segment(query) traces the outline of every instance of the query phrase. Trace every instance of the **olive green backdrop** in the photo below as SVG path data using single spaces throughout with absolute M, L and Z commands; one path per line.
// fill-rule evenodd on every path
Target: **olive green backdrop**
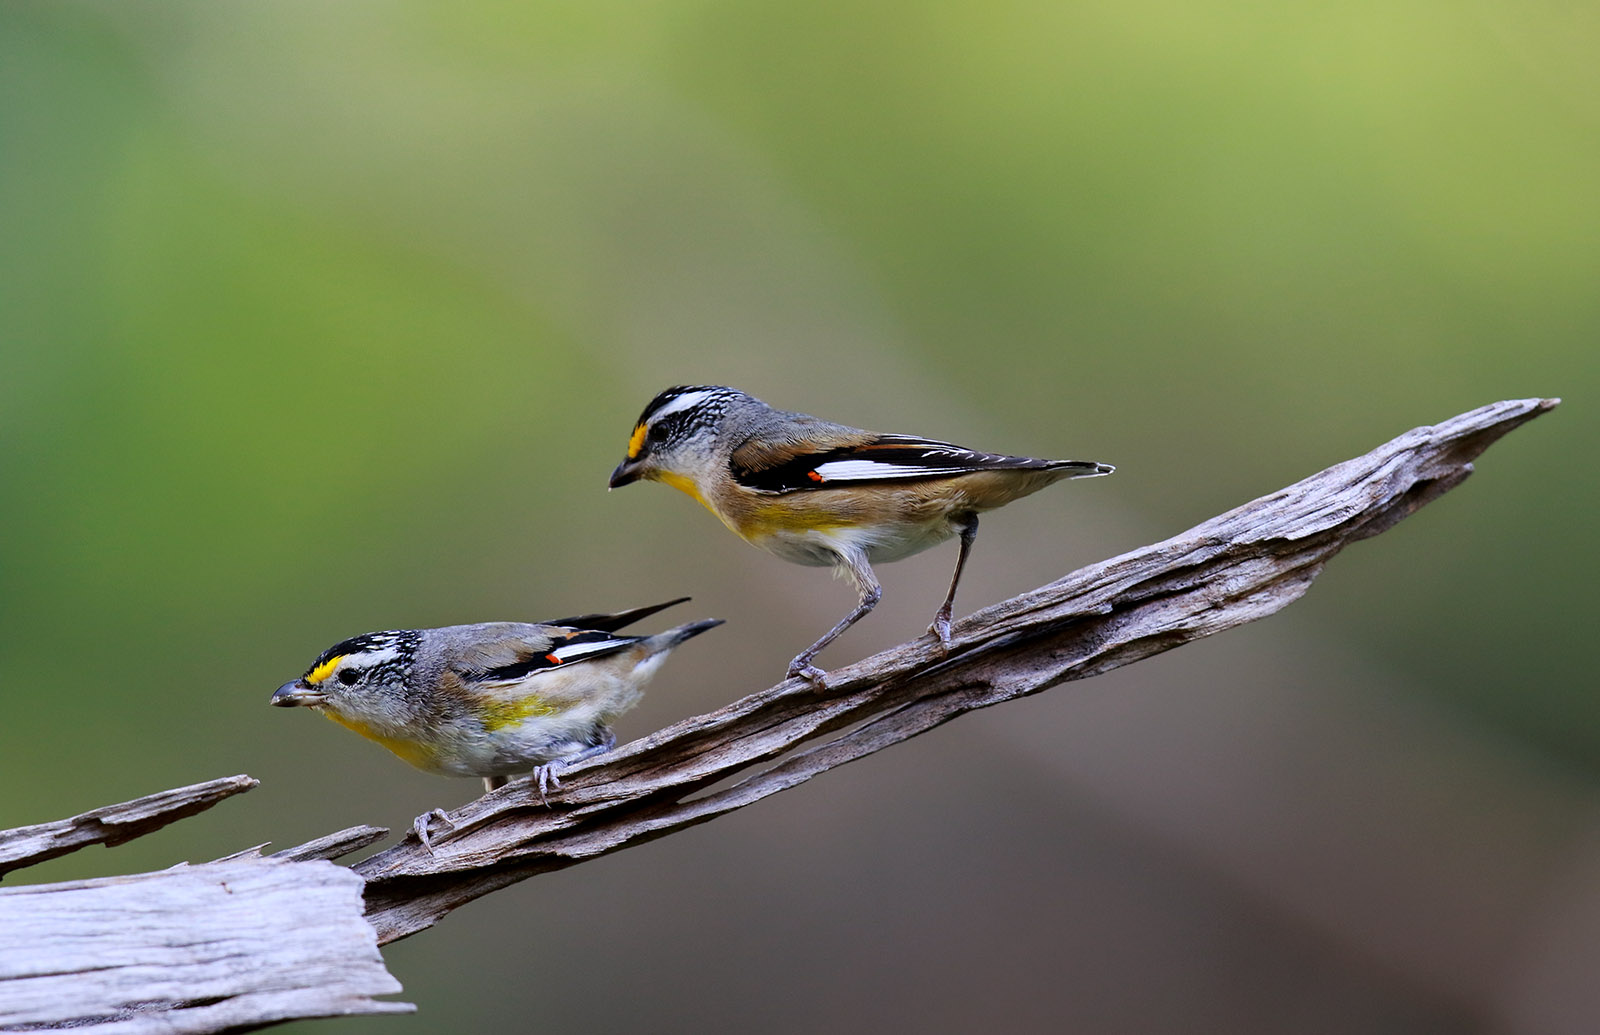
M 262 788 L 154 837 L 40 866 L 16 882 L 154 868 L 465 802 L 476 783 L 428 777 L 313 715 L 268 710 L 267 695 L 333 641 L 368 629 L 558 615 L 695 595 L 671 617 L 731 620 L 677 654 L 620 732 L 625 739 L 763 687 L 850 603 L 848 588 L 744 547 L 686 498 L 658 485 L 603 491 L 639 408 L 667 383 L 731 383 L 787 408 L 999 450 L 1115 462 L 1115 478 L 1065 485 L 985 521 L 960 613 L 1182 528 L 1420 425 L 1505 396 L 1563 395 L 1565 406 L 1491 449 L 1463 488 L 1334 563 L 1307 599 L 1271 622 L 953 725 L 715 824 L 498 894 L 385 953 L 421 1014 L 315 1030 L 849 1030 L 1318 1031 L 1558 1030 L 1593 1005 L 1578 978 L 1600 962 L 1599 830 L 1600 707 L 1592 665 L 1600 310 L 1600 13 L 1551 1 L 1234 2 L 550 3 L 6 2 L 0 17 L 0 827 L 37 822 L 182 783 L 248 771 Z M 954 561 L 953 546 L 885 569 L 885 606 L 823 657 L 835 665 L 921 632 Z

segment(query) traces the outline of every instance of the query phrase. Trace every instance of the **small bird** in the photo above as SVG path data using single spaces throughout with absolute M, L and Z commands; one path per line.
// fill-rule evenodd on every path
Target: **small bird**
M 929 629 L 948 648 L 953 598 L 977 531 L 979 512 L 997 508 L 1061 479 L 1111 474 L 1113 466 L 1096 462 L 1035 459 L 978 452 L 938 440 L 861 430 L 800 413 L 777 410 L 742 391 L 722 386 L 675 386 L 662 391 L 644 409 L 633 430 L 624 459 L 610 474 L 612 489 L 643 479 L 665 482 L 695 498 L 744 540 L 793 563 L 831 567 L 852 581 L 860 594 L 856 608 L 791 662 L 787 674 L 823 684 L 825 673 L 810 662 L 823 648 L 874 608 L 882 593 L 871 563 L 904 558 L 957 535 L 960 549 L 949 590 Z
M 614 613 L 587 614 L 535 624 L 502 622 L 368 633 L 342 641 L 321 653 L 303 676 L 278 688 L 269 699 L 274 706 L 308 707 L 378 743 L 419 769 L 445 776 L 482 776 L 487 790 L 494 790 L 516 774 L 533 773 L 542 797 L 564 767 L 608 751 L 616 741 L 609 724 L 639 701 L 644 686 L 675 646 L 724 622 L 718 618 L 692 622 L 652 636 L 621 635 L 617 630 L 690 598 Z M 429 822 L 445 814 L 437 809 L 418 818 L 413 828 L 430 851 Z

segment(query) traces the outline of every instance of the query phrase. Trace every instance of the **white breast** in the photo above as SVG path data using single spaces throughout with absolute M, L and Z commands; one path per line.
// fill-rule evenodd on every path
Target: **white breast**
M 949 539 L 955 533 L 947 519 L 942 516 L 931 521 L 919 523 L 882 524 L 872 529 L 843 529 L 792 531 L 777 531 L 759 541 L 757 545 L 790 562 L 810 566 L 834 566 L 840 553 L 856 549 L 864 552 L 871 563 L 887 562 L 905 558 Z

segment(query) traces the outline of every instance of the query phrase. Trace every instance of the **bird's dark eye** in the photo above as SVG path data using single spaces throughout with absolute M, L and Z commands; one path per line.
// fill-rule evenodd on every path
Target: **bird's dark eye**
M 667 438 L 669 430 L 665 422 L 660 422 L 650 427 L 647 434 L 648 440 L 654 443 L 659 443 L 663 441 Z
M 337 677 L 340 683 L 347 686 L 355 684 L 360 678 L 360 672 L 354 669 L 346 668 L 338 672 Z

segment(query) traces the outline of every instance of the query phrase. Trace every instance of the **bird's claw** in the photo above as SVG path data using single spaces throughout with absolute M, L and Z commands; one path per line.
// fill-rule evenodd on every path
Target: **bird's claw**
M 530 777 L 540 792 L 541 802 L 548 807 L 547 790 L 551 787 L 561 789 L 562 785 L 559 774 L 580 763 L 609 752 L 615 745 L 616 740 L 614 732 L 603 728 L 601 740 L 565 757 L 555 758 L 534 768 L 530 773 Z
M 938 614 L 927 631 L 936 638 L 943 649 L 948 650 L 951 643 L 951 621 L 949 616 L 944 614 Z
M 818 689 L 826 688 L 826 672 L 822 669 L 813 665 L 806 659 L 802 657 L 794 660 L 790 665 L 787 672 L 788 678 L 801 678 L 811 683 Z
M 551 786 L 558 790 L 562 787 L 558 773 L 567 767 L 567 763 L 559 758 L 536 767 L 533 771 L 532 775 L 539 791 L 542 803 L 548 807 L 547 791 Z
M 441 808 L 435 808 L 419 816 L 414 820 L 412 828 L 419 841 L 430 854 L 434 851 L 429 827 L 436 821 L 443 824 L 444 829 L 441 833 L 450 833 L 455 829 L 455 825 Z

